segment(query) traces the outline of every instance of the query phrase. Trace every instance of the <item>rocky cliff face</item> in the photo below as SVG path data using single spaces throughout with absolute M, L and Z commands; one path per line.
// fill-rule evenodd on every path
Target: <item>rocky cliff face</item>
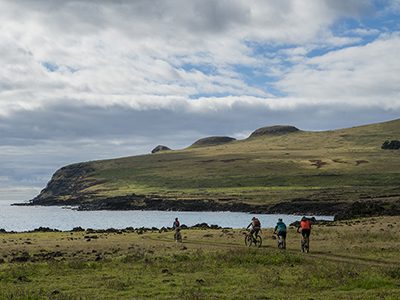
M 90 179 L 90 175 L 94 170 L 89 163 L 79 163 L 63 167 L 55 172 L 45 189 L 42 190 L 40 194 L 30 201 L 31 203 L 39 205 L 68 205 L 75 204 L 83 200 L 85 197 L 82 191 L 89 187 L 99 183 L 96 179 Z

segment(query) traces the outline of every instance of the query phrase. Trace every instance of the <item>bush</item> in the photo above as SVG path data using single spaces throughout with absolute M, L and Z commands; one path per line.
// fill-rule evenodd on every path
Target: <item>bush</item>
M 398 140 L 390 140 L 392 141 L 387 140 L 382 144 L 381 148 L 384 149 L 400 149 L 400 141 Z

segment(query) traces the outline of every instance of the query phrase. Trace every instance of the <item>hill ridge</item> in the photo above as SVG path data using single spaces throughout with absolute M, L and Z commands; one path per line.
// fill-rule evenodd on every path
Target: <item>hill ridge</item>
M 161 152 L 156 155 L 143 155 L 73 164 L 57 170 L 43 191 L 30 202 L 35 205 L 57 205 L 74 204 L 86 209 L 140 209 L 211 210 L 215 209 L 245 211 L 266 211 L 300 213 L 344 213 L 357 203 L 370 203 L 365 208 L 364 213 L 374 213 L 391 211 L 396 212 L 400 202 L 400 163 L 398 150 L 382 150 L 381 146 L 384 141 L 390 139 L 400 139 L 400 119 L 386 122 L 328 131 L 294 131 L 287 134 L 268 134 L 258 138 L 247 139 L 204 147 L 190 147 L 179 150 Z M 356 205 L 358 211 L 364 211 Z

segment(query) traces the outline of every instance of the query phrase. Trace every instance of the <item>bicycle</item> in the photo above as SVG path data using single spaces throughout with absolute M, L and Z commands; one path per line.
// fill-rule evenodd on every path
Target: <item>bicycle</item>
M 181 229 L 177 229 L 175 232 L 174 236 L 174 240 L 177 242 L 182 243 L 182 236 L 180 230 Z
M 302 252 L 310 253 L 309 252 L 309 236 L 303 236 L 302 240 L 301 241 L 301 248 Z
M 275 234 L 277 239 L 277 245 L 279 249 L 286 249 L 285 241 L 282 235 Z
M 255 237 L 249 232 L 247 232 L 245 236 L 245 245 L 248 247 L 252 246 L 253 244 L 257 247 L 261 247 L 262 243 L 262 239 L 260 235 L 257 234 Z

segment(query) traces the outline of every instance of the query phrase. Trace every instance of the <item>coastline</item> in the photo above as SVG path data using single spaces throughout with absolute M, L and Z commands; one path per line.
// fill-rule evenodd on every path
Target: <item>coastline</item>
M 145 195 L 133 195 L 95 199 L 81 198 L 60 202 L 58 199 L 52 198 L 41 199 L 35 198 L 28 203 L 14 203 L 11 205 L 20 206 L 70 206 L 79 211 L 94 211 L 105 210 L 116 211 L 137 210 L 152 211 L 150 210 L 167 211 L 172 211 L 215 212 L 220 211 L 239 212 L 259 214 L 283 214 L 306 215 L 327 215 L 334 216 L 334 220 L 341 220 L 365 217 L 381 216 L 385 215 L 389 216 L 400 215 L 400 203 L 388 202 L 384 200 L 370 199 L 365 199 L 357 201 L 340 201 L 312 200 L 299 198 L 272 204 L 258 205 L 235 201 L 220 201 L 212 199 L 172 199 L 152 198 Z

